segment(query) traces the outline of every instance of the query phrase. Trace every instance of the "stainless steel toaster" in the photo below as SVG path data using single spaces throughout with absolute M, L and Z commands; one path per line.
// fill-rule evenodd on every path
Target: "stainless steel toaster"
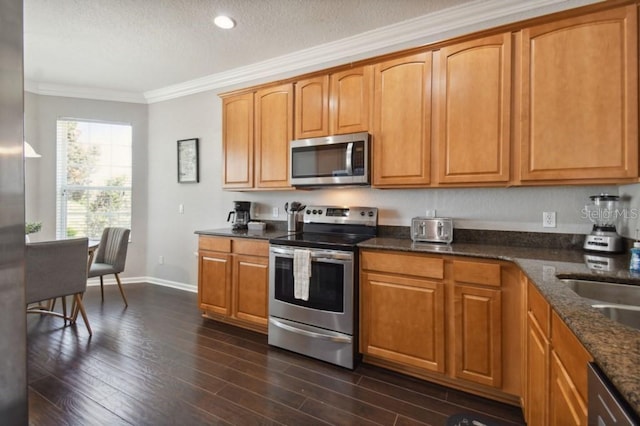
M 411 224 L 411 239 L 415 242 L 432 242 L 451 243 L 453 240 L 453 226 L 451 218 L 423 217 L 413 217 Z

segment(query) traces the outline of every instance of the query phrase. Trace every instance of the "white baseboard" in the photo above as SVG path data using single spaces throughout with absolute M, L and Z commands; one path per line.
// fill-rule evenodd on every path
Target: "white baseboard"
M 143 282 L 166 287 L 174 288 L 180 290 L 197 293 L 197 285 L 178 282 L 149 277 L 129 277 L 120 279 L 123 285 Z M 116 285 L 117 283 L 112 274 L 103 278 L 104 285 Z M 98 286 L 100 282 L 99 278 L 92 278 L 87 281 L 87 286 Z

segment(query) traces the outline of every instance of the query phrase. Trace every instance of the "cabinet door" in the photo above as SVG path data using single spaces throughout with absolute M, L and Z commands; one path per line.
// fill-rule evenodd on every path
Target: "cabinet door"
M 433 55 L 436 75 L 434 79 L 435 116 L 438 177 L 439 183 L 462 183 L 505 182 L 509 180 L 509 166 L 511 91 L 511 34 L 508 33 L 445 47 Z
M 330 79 L 330 124 L 331 134 L 340 134 L 369 131 L 369 126 L 371 111 L 371 102 L 373 90 L 373 70 L 371 66 L 366 66 L 331 74 Z
M 627 7 L 600 12 L 525 29 L 522 33 L 521 136 L 521 177 L 522 181 L 624 178 L 638 177 L 638 70 L 636 4 Z
M 567 371 L 555 351 L 552 351 L 551 357 L 550 380 L 549 424 L 554 425 L 587 425 L 587 408 L 576 389 L 576 387 Z
M 454 319 L 455 341 L 455 368 L 454 373 L 456 377 L 499 388 L 502 384 L 501 328 L 501 291 L 455 284 L 454 289 Z
M 527 424 L 531 426 L 545 426 L 548 422 L 549 371 L 550 343 L 543 333 L 533 316 L 529 313 L 528 317 L 527 338 L 527 349 L 526 390 L 527 396 L 526 400 L 525 415 Z
M 234 293 L 233 300 L 233 316 L 239 319 L 263 326 L 267 326 L 268 314 L 268 258 L 253 256 L 234 255 L 233 265 L 234 263 L 233 284 Z
M 431 88 L 431 69 L 432 55 L 430 51 L 403 58 L 385 62 L 375 65 L 374 80 L 373 181 L 373 185 L 380 187 L 414 187 L 427 186 L 430 181 Z
M 223 99 L 223 188 L 245 189 L 253 187 L 254 129 L 254 107 L 253 92 Z
M 444 295 L 443 282 L 370 273 L 363 273 L 362 318 L 362 352 L 373 356 L 407 365 L 426 369 L 431 371 L 444 372 L 445 366 Z
M 198 295 L 200 308 L 209 311 L 224 315 L 230 315 L 230 300 L 231 270 L 230 254 L 213 252 L 202 251 L 199 255 L 199 284 Z
M 314 137 L 325 136 L 329 134 L 329 76 L 325 75 L 295 82 L 295 138 L 300 139 Z
M 255 95 L 255 184 L 256 188 L 289 188 L 289 143 L 293 138 L 293 84 L 286 84 L 257 91 Z

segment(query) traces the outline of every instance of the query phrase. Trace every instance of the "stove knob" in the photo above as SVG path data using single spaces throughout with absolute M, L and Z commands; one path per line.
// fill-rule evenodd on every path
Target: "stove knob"
M 315 214 L 317 214 L 318 210 L 314 209 L 313 209 L 312 213 Z
M 306 212 L 306 214 L 311 214 L 311 210 L 309 209 L 307 209 Z
M 365 216 L 365 212 L 363 211 L 361 211 L 360 214 L 361 216 Z
M 322 215 L 323 214 L 323 210 L 319 209 L 321 210 L 318 210 L 318 214 Z
M 373 217 L 374 216 L 374 212 L 373 211 L 369 211 L 368 214 L 369 217 Z

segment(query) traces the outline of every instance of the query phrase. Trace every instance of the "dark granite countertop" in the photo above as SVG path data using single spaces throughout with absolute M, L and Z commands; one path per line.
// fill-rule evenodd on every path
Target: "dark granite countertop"
M 206 230 L 201 230 L 195 231 L 195 234 L 237 238 L 246 238 L 266 240 L 288 235 L 286 229 L 280 229 L 268 226 L 264 231 L 244 230 L 233 230 L 230 228 L 225 228 Z
M 640 415 L 640 331 L 621 324 L 606 317 L 566 286 L 557 276 L 605 281 L 623 282 L 640 285 L 640 277 L 632 275 L 628 270 L 629 254 L 607 255 L 593 254 L 574 248 L 535 248 L 506 245 L 492 245 L 477 243 L 453 243 L 449 245 L 414 243 L 408 238 L 397 238 L 377 237 L 358 244 L 360 248 L 393 250 L 477 257 L 503 260 L 512 262 L 519 266 L 591 354 L 596 362 L 635 411 Z M 594 270 L 586 264 L 592 260 L 594 255 L 605 259 L 605 264 L 598 267 L 609 270 Z

